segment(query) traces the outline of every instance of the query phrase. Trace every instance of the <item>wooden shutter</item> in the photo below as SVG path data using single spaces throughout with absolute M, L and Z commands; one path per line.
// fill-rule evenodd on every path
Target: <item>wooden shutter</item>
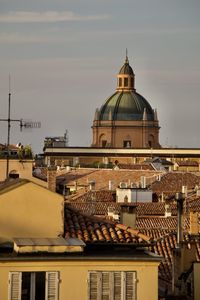
M 111 272 L 102 272 L 102 280 L 101 278 L 102 282 L 101 288 L 102 292 L 102 298 L 100 299 L 105 300 L 109 300 L 111 299 L 110 294 L 110 278 Z
M 126 298 L 124 299 L 129 300 L 135 300 L 136 298 L 136 272 L 126 272 L 125 289 Z
M 122 290 L 122 285 L 121 272 L 114 272 L 114 277 L 113 288 L 114 286 L 113 291 L 114 291 L 113 294 L 114 294 L 113 297 L 114 300 L 121 300 Z
M 58 282 L 59 284 L 58 272 L 53 272 L 54 271 L 50 272 L 46 272 L 46 281 L 45 296 L 45 300 L 58 300 Z
M 115 272 L 107 271 L 91 271 L 89 272 L 88 285 L 88 300 L 136 300 L 136 272 L 114 271 Z
M 9 275 L 9 300 L 21 300 L 21 287 L 22 273 L 20 272 L 10 272 Z
M 88 300 L 98 300 L 102 298 L 98 298 L 98 296 L 101 288 L 100 284 L 101 286 L 100 272 L 99 272 L 93 271 L 95 272 L 89 272 L 88 285 Z

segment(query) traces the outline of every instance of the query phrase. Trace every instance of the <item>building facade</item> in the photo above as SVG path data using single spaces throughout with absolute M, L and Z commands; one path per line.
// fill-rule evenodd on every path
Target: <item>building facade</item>
M 101 107 L 102 108 L 96 110 L 92 128 L 93 132 L 93 138 L 92 147 L 113 148 L 160 148 L 159 139 L 159 124 L 156 110 L 153 110 L 151 106 L 145 98 L 136 92 L 135 85 L 135 75 L 129 63 L 127 55 L 126 56 L 125 63 L 121 68 L 117 77 L 117 87 L 115 93 L 110 96 Z

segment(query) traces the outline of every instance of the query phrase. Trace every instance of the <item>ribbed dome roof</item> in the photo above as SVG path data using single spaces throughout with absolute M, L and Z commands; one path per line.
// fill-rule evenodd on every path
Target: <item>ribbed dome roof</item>
M 119 74 L 123 74 L 132 75 L 133 77 L 134 73 L 132 67 L 128 64 L 130 63 L 124 63 L 124 64 L 121 68 L 119 72 Z
M 105 102 L 100 109 L 99 116 L 99 120 L 120 120 L 124 121 L 133 120 L 142 120 L 143 118 L 144 109 L 146 109 L 147 120 L 154 120 L 154 112 L 147 100 L 142 96 L 134 91 L 123 91 L 119 92 L 117 91 L 111 96 Z
M 119 72 L 119 74 L 123 74 L 130 75 L 134 76 L 134 73 L 132 68 L 129 64 L 129 61 L 127 55 L 126 56 L 125 62 L 124 64 L 121 68 Z

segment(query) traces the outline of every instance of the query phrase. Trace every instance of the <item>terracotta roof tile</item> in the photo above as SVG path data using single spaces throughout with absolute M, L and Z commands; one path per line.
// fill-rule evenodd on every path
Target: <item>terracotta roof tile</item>
M 150 243 L 151 238 L 146 236 L 138 230 L 135 230 L 129 227 L 104 220 L 96 217 L 92 217 L 79 212 L 73 209 L 66 205 L 65 208 L 65 237 L 67 238 L 72 237 L 76 237 L 82 240 L 86 243 L 100 243 L 104 242 L 108 243 L 132 243 L 136 244 L 141 243 Z
M 156 181 L 152 184 L 152 188 L 153 192 L 155 192 L 160 195 L 160 194 L 164 193 L 165 195 L 172 194 L 176 194 L 174 193 L 179 192 L 182 190 L 182 186 L 187 186 L 188 190 L 190 189 L 194 189 L 196 185 L 199 185 L 200 181 L 200 177 L 191 173 L 187 172 L 170 172 L 162 176 L 160 181 Z
M 151 164 L 120 164 L 122 163 L 118 164 L 119 169 L 135 170 L 149 170 L 153 171 L 154 169 Z
M 177 164 L 180 166 L 193 166 L 198 167 L 199 165 L 200 164 L 196 161 L 188 160 L 184 161 L 177 161 Z
M 136 228 L 140 229 L 138 230 L 145 229 L 150 229 L 154 230 L 155 229 L 168 230 L 172 231 L 176 230 L 177 226 L 177 217 L 165 217 L 151 216 L 147 216 L 145 217 L 137 217 L 136 222 Z M 184 218 L 184 224 L 183 226 L 184 230 L 188 230 L 189 228 L 189 217 L 185 217 L 187 218 Z
M 116 189 L 121 181 L 129 183 L 135 183 L 140 182 L 142 176 L 146 177 L 147 184 L 151 184 L 157 177 L 161 172 L 145 170 L 121 170 L 99 169 L 75 169 L 77 170 L 72 170 L 61 175 L 56 178 L 63 182 L 65 181 L 68 186 L 74 186 L 76 181 L 78 187 L 88 187 L 90 181 L 95 181 L 95 189 L 98 190 L 103 190 L 101 189 L 107 190 L 109 185 L 109 181 L 112 181 L 112 190 Z

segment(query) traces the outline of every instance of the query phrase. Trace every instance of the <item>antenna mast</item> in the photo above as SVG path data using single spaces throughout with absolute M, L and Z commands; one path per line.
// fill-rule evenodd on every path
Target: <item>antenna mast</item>
M 9 73 L 9 86 L 8 105 L 8 117 L 5 119 L 0 119 L 0 121 L 3 121 L 8 123 L 7 139 L 6 152 L 7 150 L 6 159 L 6 180 L 10 179 L 9 178 L 9 167 L 10 149 L 10 138 L 11 122 L 18 122 L 20 126 L 20 130 L 22 130 L 22 128 L 39 128 L 41 127 L 41 123 L 39 122 L 33 122 L 31 121 L 27 122 L 22 120 L 24 119 L 11 119 L 11 78 Z
M 8 179 L 9 175 L 9 154 L 10 138 L 10 131 L 11 123 L 10 125 L 11 121 L 10 119 L 11 107 L 11 82 L 10 73 L 9 76 L 9 89 L 8 106 L 8 117 L 7 121 L 8 123 L 8 127 L 7 144 L 7 155 L 6 172 L 6 179 Z

